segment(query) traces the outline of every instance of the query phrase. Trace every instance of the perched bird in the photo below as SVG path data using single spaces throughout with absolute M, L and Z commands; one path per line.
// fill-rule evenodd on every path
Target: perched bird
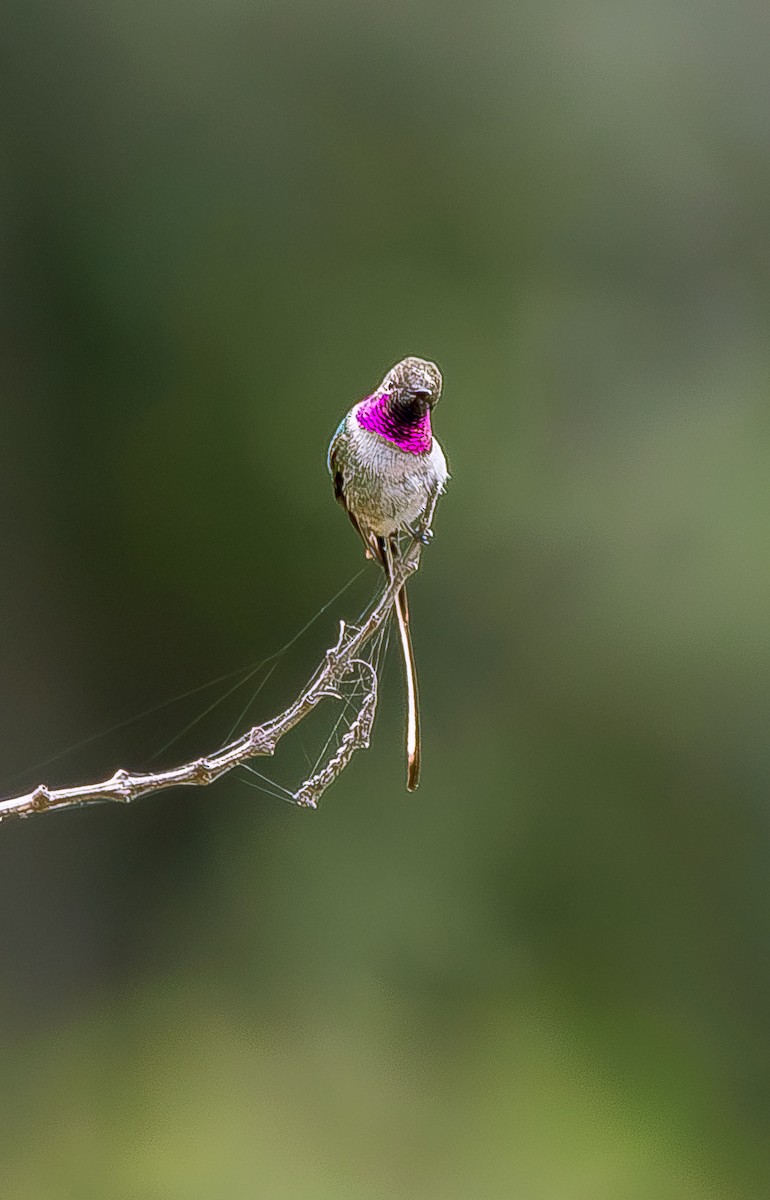
M 331 441 L 327 460 L 337 500 L 342 504 L 365 545 L 367 555 L 380 563 L 390 579 L 398 553 L 398 534 L 406 532 L 426 544 L 432 535 L 431 524 L 437 500 L 449 479 L 445 457 L 431 430 L 431 412 L 441 396 L 442 375 L 435 363 L 416 357 L 407 357 L 391 368 L 373 394 L 354 405 L 340 424 Z M 395 604 L 405 669 L 407 698 L 407 789 L 413 791 L 419 782 L 421 747 L 417 677 L 410 632 L 406 587 L 399 589 Z

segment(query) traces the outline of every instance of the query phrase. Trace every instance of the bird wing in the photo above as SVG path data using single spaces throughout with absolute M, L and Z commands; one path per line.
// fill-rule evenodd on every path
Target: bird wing
M 366 549 L 366 557 L 374 559 L 385 566 L 384 553 L 380 541 L 372 531 L 363 528 L 346 501 L 344 474 L 342 468 L 341 444 L 346 435 L 345 430 L 347 418 L 343 418 L 331 441 L 327 456 L 327 466 L 332 479 L 335 498 L 345 510 L 353 526 L 363 542 Z
M 327 456 L 327 467 L 331 476 L 334 490 L 335 499 L 347 509 L 344 488 L 344 479 L 341 467 L 341 446 L 345 433 L 346 418 L 343 418 L 331 440 Z
M 327 454 L 327 468 L 334 479 L 335 474 L 335 461 L 342 436 L 344 435 L 347 417 L 344 417 L 338 426 L 330 442 Z

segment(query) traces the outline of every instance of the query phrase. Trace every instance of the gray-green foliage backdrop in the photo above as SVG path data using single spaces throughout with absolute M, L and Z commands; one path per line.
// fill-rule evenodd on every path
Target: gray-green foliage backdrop
M 762 1200 L 769 1192 L 770 539 L 768 535 L 770 208 L 768 17 L 761 5 L 680 2 L 368 3 L 259 0 L 6 0 L 0 21 L 0 281 L 1 790 L 87 780 L 122 765 L 138 768 L 229 685 L 193 697 L 44 766 L 34 764 L 169 697 L 277 651 L 363 563 L 359 545 L 330 494 L 324 451 L 341 414 L 405 353 L 436 358 L 447 380 L 436 422 L 454 476 L 412 596 L 424 707 L 424 778 L 414 798 L 404 792 L 400 677 L 391 660 L 373 751 L 358 757 L 316 814 L 299 812 L 233 778 L 201 793 L 166 793 L 126 809 L 95 807 L 0 828 L 0 1175 L 10 1200 L 510 1200 Z M 373 566 L 279 662 L 249 716 L 266 718 L 285 704 L 335 633 L 338 616 L 354 617 L 377 580 Z M 193 754 L 211 748 L 238 712 L 213 710 L 183 740 Z M 288 754 L 287 777 L 303 777 L 303 735 Z

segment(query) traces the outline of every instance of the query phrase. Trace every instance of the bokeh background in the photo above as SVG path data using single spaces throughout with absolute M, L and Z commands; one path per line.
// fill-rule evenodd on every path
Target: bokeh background
M 210 789 L 5 823 L 0 831 L 0 1171 L 8 1200 L 390 1200 L 759 1200 L 769 1194 L 770 539 L 768 533 L 770 231 L 770 21 L 762 5 L 627 0 L 481 4 L 135 0 L 5 0 L 0 21 L 0 335 L 2 339 L 0 668 L 1 793 L 148 765 L 145 756 L 197 714 L 173 705 L 43 766 L 41 760 L 197 684 L 277 651 L 363 563 L 355 536 L 332 500 L 324 462 L 327 440 L 345 409 L 407 352 L 437 359 L 447 382 L 436 422 L 454 476 L 412 596 L 424 708 L 424 779 L 414 798 L 403 791 L 401 680 L 391 661 L 373 750 L 355 760 L 316 814 L 297 811 L 231 778 Z M 372 567 L 282 659 L 259 697 L 255 720 L 283 707 L 334 635 L 337 616 L 354 617 L 376 583 Z M 217 708 L 191 731 L 199 753 L 221 735 Z M 288 772 L 302 778 L 302 750 L 289 750 Z

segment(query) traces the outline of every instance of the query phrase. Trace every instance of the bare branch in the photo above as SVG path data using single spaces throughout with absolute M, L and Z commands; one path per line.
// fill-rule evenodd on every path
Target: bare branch
M 283 713 L 261 725 L 257 725 L 216 751 L 168 770 L 155 773 L 133 773 L 120 769 L 109 779 L 96 783 L 66 788 L 50 789 L 42 784 L 29 793 L 0 801 L 0 820 L 12 816 L 25 817 L 33 814 L 99 801 L 129 802 L 168 788 L 180 786 L 206 786 L 255 757 L 273 755 L 279 741 L 298 724 L 325 698 L 344 699 L 340 686 L 345 677 L 356 671 L 365 684 L 363 699 L 337 750 L 328 761 L 287 798 L 302 807 L 316 808 L 321 795 L 339 775 L 358 749 L 368 748 L 377 702 L 377 674 L 371 663 L 361 656 L 363 650 L 389 617 L 400 585 L 419 567 L 420 545 L 414 542 L 396 566 L 393 577 L 384 587 L 361 627 L 347 627 L 342 620 L 336 646 L 327 650 L 324 658 L 299 695 Z

